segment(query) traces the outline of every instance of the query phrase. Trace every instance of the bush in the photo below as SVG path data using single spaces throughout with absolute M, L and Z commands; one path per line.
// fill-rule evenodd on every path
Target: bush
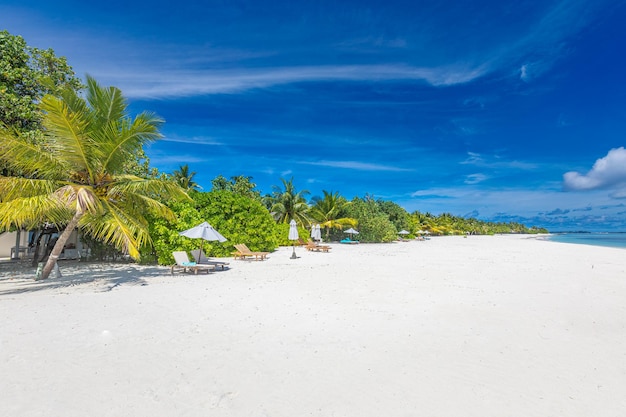
M 162 218 L 152 218 L 150 222 L 150 235 L 152 239 L 152 246 L 142 248 L 141 255 L 142 262 L 157 262 L 162 265 L 170 265 L 174 263 L 172 251 L 190 251 L 202 247 L 207 256 L 221 257 L 230 256 L 234 250 L 233 244 L 244 243 L 253 251 L 273 251 L 278 245 L 280 238 L 280 231 L 267 209 L 257 200 L 228 191 L 213 191 L 204 193 L 190 193 L 194 202 L 173 202 L 168 204 L 177 217 L 173 222 Z M 222 243 L 204 241 L 200 239 L 192 239 L 179 235 L 180 232 L 191 228 L 203 222 L 207 222 L 228 240 Z
M 357 219 L 359 234 L 357 237 L 361 242 L 390 242 L 397 239 L 397 231 L 387 214 L 383 212 L 377 202 L 371 199 L 367 199 L 353 198 L 352 203 L 346 208 L 350 217 Z
M 229 241 L 223 243 L 211 242 L 211 256 L 228 256 L 234 251 L 233 244 L 245 243 L 253 251 L 273 251 L 278 247 L 280 238 L 280 231 L 268 210 L 262 203 L 255 199 L 228 191 L 214 191 L 206 193 L 198 193 L 194 198 L 198 212 L 203 220 L 208 222 Z

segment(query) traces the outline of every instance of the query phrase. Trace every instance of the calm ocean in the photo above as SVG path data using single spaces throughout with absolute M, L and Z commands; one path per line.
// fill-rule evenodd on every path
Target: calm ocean
M 626 233 L 557 233 L 550 236 L 546 239 L 557 242 L 603 246 L 621 248 L 626 248 Z

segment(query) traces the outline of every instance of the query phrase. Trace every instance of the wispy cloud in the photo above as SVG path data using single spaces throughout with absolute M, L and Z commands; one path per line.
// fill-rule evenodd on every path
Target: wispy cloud
M 151 155 L 150 157 L 151 165 L 153 166 L 157 165 L 161 167 L 168 167 L 186 164 L 203 163 L 211 158 L 202 157 L 191 155 Z
M 537 164 L 521 161 L 513 160 L 509 161 L 497 155 L 491 156 L 473 152 L 468 152 L 468 157 L 460 164 L 475 165 L 473 166 L 492 168 L 526 170 L 533 170 L 537 168 Z
M 476 174 L 471 174 L 466 176 L 464 183 L 470 185 L 477 184 L 485 181 L 489 178 L 487 175 L 479 173 L 474 173 Z
M 171 142 L 191 144 L 198 145 L 222 145 L 224 144 L 213 138 L 209 137 L 201 137 L 197 136 L 191 137 L 183 137 L 168 135 L 161 140 L 167 142 Z
M 438 68 L 414 67 L 403 65 L 321 65 L 314 66 L 258 68 L 219 70 L 163 69 L 156 71 L 146 68 L 135 68 L 132 72 L 127 69 L 118 72 L 98 70 L 92 72 L 98 78 L 103 78 L 120 87 L 129 98 L 157 98 L 180 97 L 213 94 L 240 93 L 247 90 L 293 83 L 321 81 L 378 81 L 409 80 L 422 81 L 434 86 L 445 86 L 466 83 L 485 74 L 484 68 L 452 65 Z
M 320 166 L 365 171 L 379 171 L 402 172 L 409 172 L 414 170 L 410 169 L 402 168 L 388 165 L 384 165 L 371 163 L 367 163 L 355 161 L 336 161 L 323 160 L 314 162 L 310 161 L 302 161 L 299 163 L 318 166 Z
M 589 171 L 585 175 L 575 171 L 566 172 L 563 176 L 563 188 L 567 191 L 585 191 L 603 189 L 611 189 L 615 191 L 612 194 L 613 198 L 626 198 L 626 149 L 620 148 L 611 149 L 606 156 L 597 160 Z
M 571 211 L 568 209 L 563 210 L 559 208 L 556 209 L 546 213 L 544 213 L 548 216 L 555 216 L 568 214 Z
M 346 40 L 336 44 L 337 47 L 343 49 L 354 49 L 361 51 L 366 48 L 398 48 L 403 49 L 407 47 L 408 43 L 406 39 L 399 37 L 391 38 L 383 36 L 371 36 L 362 38 Z

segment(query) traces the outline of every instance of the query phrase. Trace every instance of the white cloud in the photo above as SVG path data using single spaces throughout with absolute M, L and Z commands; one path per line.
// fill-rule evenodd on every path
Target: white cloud
M 150 159 L 151 165 L 155 165 L 162 166 L 169 166 L 177 164 L 181 165 L 186 164 L 200 163 L 204 163 L 210 159 L 210 158 L 201 157 L 189 155 L 163 155 L 159 154 L 157 155 L 150 155 Z
M 525 82 L 529 83 L 538 77 L 545 72 L 550 68 L 551 64 L 550 62 L 542 62 L 538 61 L 536 62 L 527 63 L 521 66 L 520 71 L 520 79 Z
M 524 80 L 522 81 L 528 82 L 530 79 L 529 69 L 527 64 L 525 64 L 521 66 L 520 71 L 520 79 Z
M 568 172 L 563 175 L 563 188 L 567 191 L 583 191 L 603 189 L 611 189 L 616 190 L 612 197 L 617 198 L 623 198 L 626 194 L 626 151 L 623 146 L 619 148 L 611 149 L 606 156 L 597 160 L 590 171 L 585 174 L 573 171 Z
M 191 137 L 181 137 L 170 135 L 168 135 L 162 139 L 162 141 L 169 142 L 184 143 L 198 145 L 222 145 L 224 144 L 212 138 L 208 137 L 201 137 L 197 136 Z
M 410 169 L 401 168 L 393 166 L 376 164 L 359 162 L 357 161 L 331 161 L 323 160 L 316 162 L 307 162 L 303 161 L 300 163 L 311 165 L 331 167 L 366 171 L 380 171 L 403 172 L 414 171 Z
M 191 96 L 209 94 L 236 93 L 252 89 L 301 82 L 328 81 L 374 81 L 407 80 L 423 81 L 434 86 L 445 86 L 469 82 L 485 74 L 485 69 L 481 67 L 469 68 L 453 65 L 445 67 L 414 67 L 402 65 L 323 65 L 317 66 L 258 68 L 234 70 L 189 70 L 160 68 L 156 70 L 141 68 L 105 71 L 98 69 L 90 72 L 103 83 L 117 85 L 128 98 L 158 98 Z
M 464 183 L 467 184 L 471 185 L 480 183 L 488 179 L 489 177 L 483 174 L 479 173 L 474 173 L 476 174 L 471 174 L 466 176 Z
M 484 156 L 481 154 L 473 152 L 468 152 L 468 158 L 460 163 L 463 164 L 481 167 L 491 168 L 524 170 L 528 171 L 536 169 L 537 165 L 532 163 L 514 160 L 510 161 L 505 160 L 501 157 L 496 155 L 492 156 Z

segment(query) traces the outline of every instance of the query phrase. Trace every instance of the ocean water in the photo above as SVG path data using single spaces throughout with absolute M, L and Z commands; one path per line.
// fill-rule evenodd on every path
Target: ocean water
M 626 233 L 557 233 L 549 236 L 547 239 L 553 241 L 558 242 L 599 246 L 622 248 L 626 248 Z

